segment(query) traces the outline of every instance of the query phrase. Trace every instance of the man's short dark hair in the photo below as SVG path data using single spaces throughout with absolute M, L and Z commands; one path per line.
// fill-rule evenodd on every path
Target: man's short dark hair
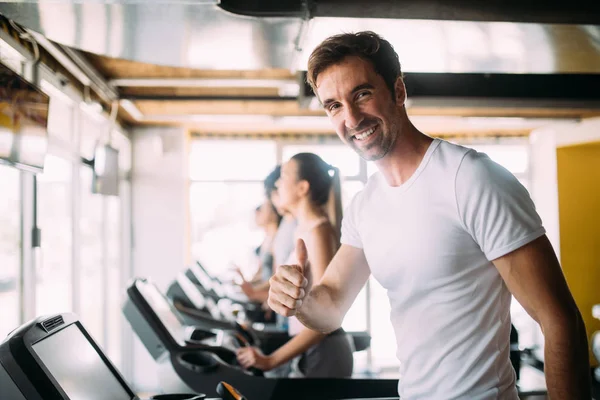
M 347 57 L 356 56 L 372 63 L 375 70 L 382 77 L 395 100 L 395 84 L 398 78 L 402 76 L 401 68 L 398 56 L 393 47 L 389 42 L 373 32 L 369 31 L 362 32 L 341 34 L 329 37 L 320 44 L 311 54 L 308 61 L 308 67 L 307 80 L 316 95 L 316 83 L 319 74 L 329 67 L 339 63 Z

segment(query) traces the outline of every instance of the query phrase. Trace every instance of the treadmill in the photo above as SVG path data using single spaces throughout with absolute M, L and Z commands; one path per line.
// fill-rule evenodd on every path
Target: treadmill
M 34 319 L 15 330 L 0 344 L 0 398 L 9 400 L 141 400 L 128 385 L 120 373 L 91 337 L 76 316 L 72 312 Z M 186 393 L 158 395 L 152 397 L 148 400 L 196 400 L 207 399 L 206 394 Z M 220 382 L 215 390 L 221 394 L 216 400 L 236 400 L 235 391 L 228 383 Z
M 64 313 L 35 319 L 14 330 L 0 345 L 0 397 L 4 400 L 141 400 L 133 391 L 116 368 L 98 346 L 75 315 L 71 313 Z M 262 400 L 263 397 L 246 397 L 230 384 L 220 381 L 215 389 L 219 396 L 212 399 L 201 393 L 162 394 L 153 396 L 147 400 Z
M 287 342 L 290 338 L 287 330 L 283 330 L 274 324 L 256 322 L 245 324 L 243 328 L 233 319 L 225 317 L 217 305 L 214 299 L 201 283 L 209 281 L 208 285 L 212 285 L 212 280 L 207 272 L 198 262 L 196 265 L 178 274 L 176 278 L 168 287 L 166 295 L 180 314 L 186 325 L 212 326 L 219 329 L 245 330 L 261 342 L 260 348 L 266 354 L 270 354 Z M 346 332 L 353 340 L 355 353 L 369 348 L 371 339 L 370 335 L 366 332 Z
M 178 311 L 174 308 L 154 284 L 142 279 L 135 279 L 127 289 L 127 297 L 123 306 L 123 312 L 133 330 L 159 366 L 159 383 L 166 392 L 194 391 L 214 395 L 214 389 L 221 380 L 228 382 L 250 399 L 262 400 L 277 399 L 299 400 L 308 399 L 320 400 L 341 399 L 352 399 L 360 397 L 383 398 L 397 398 L 398 379 L 309 378 L 305 379 L 279 378 L 264 378 L 262 371 L 254 370 L 248 371 L 239 366 L 235 353 L 236 348 L 251 345 L 247 339 L 231 332 L 218 329 L 186 326 Z
M 234 331 L 246 336 L 266 354 L 270 354 L 288 341 L 290 337 L 286 331 L 276 328 L 273 324 L 255 323 L 248 323 L 240 324 L 235 319 L 225 318 L 220 311 L 212 298 L 187 275 L 192 273 L 189 270 L 179 273 L 175 280 L 169 285 L 166 295 L 182 319 L 185 325 L 194 326 L 210 329 L 217 329 L 227 331 Z
M 265 323 L 274 322 L 267 319 L 260 303 L 250 301 L 246 295 L 237 286 L 230 283 L 226 283 L 213 276 L 198 261 L 190 266 L 185 273 L 191 282 L 198 286 L 204 296 L 213 300 L 222 316 L 227 319 L 235 319 L 238 313 L 243 312 L 244 317 L 254 322 L 261 322 Z
M 108 399 L 121 400 L 132 400 L 137 398 L 114 366 L 93 340 L 74 314 L 62 314 L 34 320 L 13 331 L 0 346 L 0 386 L 2 399 L 21 400 L 87 399 L 92 400 Z

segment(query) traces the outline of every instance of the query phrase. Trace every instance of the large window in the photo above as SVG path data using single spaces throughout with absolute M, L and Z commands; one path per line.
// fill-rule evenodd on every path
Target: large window
M 261 233 L 254 224 L 254 209 L 262 203 L 264 194 L 262 181 L 272 170 L 276 164 L 276 144 L 272 141 L 229 141 L 195 140 L 191 144 L 190 163 L 190 176 L 191 180 L 190 195 L 191 228 L 192 238 L 192 254 L 195 259 L 201 260 L 207 269 L 216 274 L 222 274 L 236 265 L 245 270 L 251 269 L 254 262 L 252 249 L 259 245 L 262 239 Z
M 73 243 L 73 207 L 74 203 L 72 182 L 74 150 L 73 140 L 75 136 L 74 118 L 76 114 L 73 101 L 45 80 L 41 87 L 50 95 L 50 103 L 48 119 L 49 154 L 45 158 L 44 172 L 37 176 L 37 198 L 35 199 L 37 212 L 37 223 L 41 231 L 41 247 L 35 250 L 37 255 L 35 259 L 35 308 L 34 312 L 35 316 L 73 311 L 73 259 L 72 255 Z
M 67 85 L 43 63 L 34 65 L 34 83 L 50 97 L 48 116 L 48 151 L 43 172 L 35 176 L 0 163 L 0 342 L 11 331 L 24 322 L 43 315 L 74 311 L 115 363 L 121 364 L 122 357 L 121 302 L 124 284 L 130 277 L 131 232 L 130 227 L 130 186 L 125 175 L 131 168 L 131 144 L 128 137 L 119 132 L 109 132 L 107 115 L 90 110 L 74 87 Z M 124 190 L 119 197 L 106 197 L 92 194 L 92 170 L 80 158 L 93 159 L 95 145 L 108 141 L 119 149 Z M 35 221 L 41 232 L 41 247 L 35 247 L 32 232 Z M 21 65 L 15 64 L 15 70 L 22 70 Z
M 72 166 L 70 162 L 61 158 L 50 155 L 46 157 L 44 172 L 38 176 L 37 206 L 38 210 L 38 224 L 41 229 L 41 251 L 36 270 L 36 315 L 67 312 L 72 310 L 72 195 L 71 190 Z
M 190 177 L 192 181 L 261 181 L 273 168 L 276 163 L 275 151 L 276 147 L 275 141 L 255 141 L 235 140 L 231 141 L 209 140 L 196 140 L 191 143 L 190 156 Z
M 106 203 L 105 234 L 104 238 L 106 242 L 106 266 L 107 270 L 106 279 L 107 294 L 106 298 L 107 318 L 105 322 L 107 325 L 106 350 L 113 364 L 120 366 L 122 362 L 121 347 L 121 323 L 122 319 L 121 306 L 121 302 L 125 288 L 122 281 L 122 268 L 126 266 L 121 261 L 121 251 L 123 239 L 121 222 L 122 220 L 121 199 L 117 197 L 109 197 L 105 199 Z
M 105 350 L 114 364 L 125 373 L 129 373 L 126 366 L 130 365 L 127 360 L 129 353 L 122 351 L 129 348 L 128 341 L 131 337 L 131 331 L 124 320 L 121 308 L 127 285 L 131 276 L 132 271 L 130 263 L 131 259 L 131 228 L 130 217 L 131 183 L 127 179 L 131 169 L 132 158 L 131 153 L 131 144 L 128 138 L 119 132 L 113 132 L 112 143 L 119 151 L 119 166 L 121 178 L 119 186 L 119 197 L 106 197 L 106 233 L 105 237 L 107 248 L 107 297 L 106 304 L 107 310 Z
M 80 255 L 79 259 L 80 269 L 79 275 L 80 311 L 80 317 L 86 328 L 99 343 L 104 343 L 104 323 L 103 307 L 106 300 L 104 288 L 105 283 L 103 271 L 104 252 L 103 243 L 103 197 L 91 193 L 92 181 L 92 170 L 85 166 L 80 166 L 80 179 L 81 213 L 79 223 L 80 245 Z
M 20 211 L 20 172 L 13 168 L 0 164 L 0 189 L 2 193 L 0 203 L 0 315 L 0 343 L 8 333 L 17 326 L 20 321 L 20 253 L 21 248 L 20 243 L 21 230 Z

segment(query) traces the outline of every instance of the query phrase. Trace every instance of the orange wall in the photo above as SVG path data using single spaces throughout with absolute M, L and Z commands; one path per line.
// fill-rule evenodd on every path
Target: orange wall
M 591 309 L 594 304 L 600 304 L 600 142 L 593 142 L 584 144 L 557 148 L 557 167 L 561 262 L 566 279 L 585 321 L 588 336 L 588 340 L 594 331 L 600 330 L 600 320 L 594 319 L 591 314 Z M 598 364 L 590 351 L 590 360 L 594 366 Z

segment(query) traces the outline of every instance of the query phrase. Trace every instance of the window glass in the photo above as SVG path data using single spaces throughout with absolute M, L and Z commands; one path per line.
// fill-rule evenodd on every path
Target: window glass
M 0 343 L 5 338 L 7 334 L 18 326 L 21 321 L 19 316 L 21 308 L 19 283 L 20 279 L 20 240 L 21 230 L 20 219 L 21 215 L 20 208 L 20 175 L 19 170 L 0 164 L 0 187 L 2 191 L 2 199 L 0 203 L 0 307 L 2 318 L 0 318 Z
M 378 169 L 374 162 L 371 161 L 366 163 L 367 165 L 367 176 L 369 177 L 374 173 L 378 171 Z
M 50 100 L 48 115 L 48 130 L 50 138 L 59 140 L 60 142 L 68 144 L 73 142 L 72 138 L 73 128 L 73 107 L 72 103 L 58 96 L 52 96 Z
M 204 140 L 196 139 L 191 142 L 189 164 L 190 180 L 206 180 L 211 181 L 234 180 L 262 180 L 272 171 L 276 164 L 276 145 L 275 141 L 213 140 Z
M 390 306 L 386 290 L 371 276 L 371 345 L 373 369 L 377 372 L 381 368 L 395 368 L 399 365 L 396 355 L 396 343 L 395 334 L 390 319 Z
M 346 180 L 342 182 L 342 206 L 345 210 L 358 192 L 359 193 L 364 187 L 363 182 L 356 180 Z
M 72 165 L 69 161 L 48 154 L 45 164 L 44 173 L 38 176 L 37 206 L 38 210 L 38 225 L 41 230 L 41 246 L 40 259 L 37 263 L 36 298 L 36 315 L 40 315 L 72 311 L 72 194 L 71 189 Z
M 468 147 L 487 154 L 490 158 L 507 169 L 514 174 L 523 174 L 528 170 L 529 156 L 528 148 L 526 145 L 518 144 L 471 144 L 465 143 L 464 146 Z M 374 162 L 367 162 L 367 175 L 369 176 L 376 172 L 377 168 Z M 459 140 L 458 144 L 461 144 Z
M 220 274 L 236 263 L 242 268 L 255 260 L 251 252 L 262 242 L 263 234 L 256 226 L 254 221 L 255 208 L 262 203 L 264 196 L 264 187 L 262 182 L 238 183 L 206 182 L 192 183 L 190 190 L 190 200 L 192 243 L 192 253 L 195 259 L 201 260 L 207 269 L 216 274 Z
M 79 223 L 79 233 L 80 247 L 79 268 L 80 317 L 86 328 L 99 343 L 104 343 L 104 332 L 103 305 L 105 300 L 103 275 L 102 271 L 103 265 L 103 253 L 102 196 L 91 193 L 92 181 L 92 169 L 86 166 L 80 166 L 80 181 L 81 213 Z
M 486 153 L 490 158 L 507 169 L 514 174 L 524 174 L 528 169 L 528 164 L 529 160 L 528 147 L 524 145 L 514 145 L 500 144 L 496 145 L 490 144 L 488 145 L 468 145 L 468 146 L 480 152 Z
M 122 284 L 121 277 L 121 268 L 125 268 L 125 265 L 121 263 L 121 245 L 123 238 L 121 227 L 121 218 L 120 197 L 108 196 L 103 199 L 106 203 L 107 212 L 105 221 L 107 230 L 105 238 L 107 241 L 107 252 L 106 256 L 107 260 L 107 309 L 108 317 L 106 330 L 108 335 L 105 348 L 110 359 L 117 367 L 121 366 L 121 324 L 122 320 L 121 303 L 125 289 Z

